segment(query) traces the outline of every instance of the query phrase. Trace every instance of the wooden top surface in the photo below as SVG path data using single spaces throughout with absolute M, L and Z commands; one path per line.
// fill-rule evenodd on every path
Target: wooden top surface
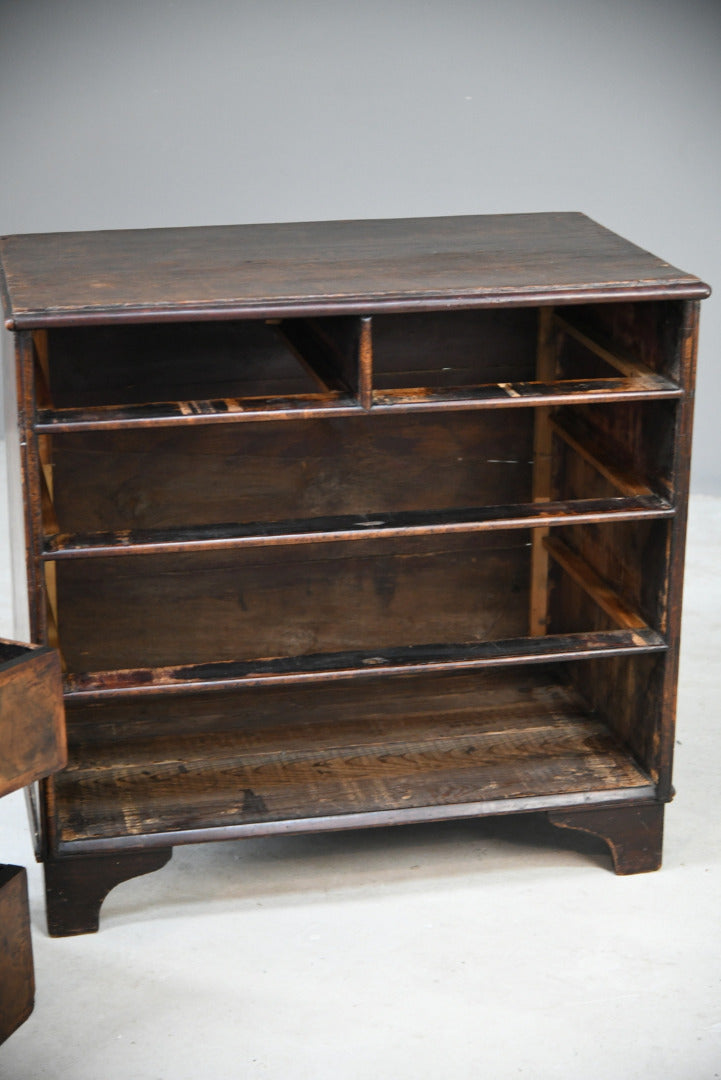
M 533 214 L 252 225 L 20 235 L 0 239 L 1 282 L 7 327 L 11 329 L 96 322 L 135 322 L 148 320 L 421 310 L 437 307 L 567 303 L 624 298 L 704 298 L 710 288 L 578 213 Z

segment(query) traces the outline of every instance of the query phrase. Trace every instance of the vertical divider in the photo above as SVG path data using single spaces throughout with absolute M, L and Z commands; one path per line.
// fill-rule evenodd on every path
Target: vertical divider
M 48 342 L 48 332 L 35 330 L 32 334 L 33 345 L 39 374 L 38 385 L 36 392 L 38 403 L 41 407 L 53 407 L 49 388 L 50 384 Z
M 42 504 L 43 468 L 38 441 L 33 434 L 32 429 L 37 410 L 36 390 L 37 386 L 38 357 L 33 336 L 30 332 L 18 332 L 16 336 L 16 343 L 18 370 L 18 411 L 22 421 L 21 446 L 24 500 L 26 509 L 25 534 L 27 578 L 32 598 L 30 613 L 30 637 L 33 642 L 43 644 L 47 642 L 47 620 L 46 581 L 40 561 L 43 532 Z
M 529 622 L 529 636 L 543 636 L 547 632 L 548 606 L 549 555 L 545 542 L 549 534 L 549 527 L 532 528 Z M 534 424 L 534 454 L 532 492 L 533 502 L 549 502 L 552 494 L 552 449 L 553 433 L 551 421 L 551 410 L 548 406 L 535 409 Z M 556 371 L 556 353 L 557 333 L 553 324 L 553 308 L 544 306 L 539 311 L 536 376 L 538 382 L 549 382 L 554 379 Z
M 40 471 L 40 495 L 42 531 L 48 526 L 57 527 L 53 502 L 54 493 L 52 453 L 52 438 L 48 436 L 38 436 L 37 442 Z M 35 359 L 34 371 L 36 376 L 35 389 L 35 403 L 41 407 L 51 407 L 48 336 L 46 331 L 36 331 L 31 334 Z M 44 568 L 44 576 L 47 605 L 47 643 L 56 649 L 58 646 L 58 622 L 57 599 L 56 566 L 49 562 Z M 37 544 L 42 547 L 42 540 L 39 536 Z
M 61 653 L 58 626 L 58 618 L 56 564 L 48 561 L 45 565 L 45 583 L 47 606 L 46 618 L 47 628 L 46 636 L 48 645 L 60 652 L 62 670 L 66 667 Z
M 363 409 L 368 410 L 372 407 L 373 397 L 373 358 L 372 335 L 372 316 L 362 316 L 360 320 L 360 327 L 358 361 L 358 400 Z
M 684 575 L 692 435 L 700 308 L 700 301 L 685 301 L 682 307 L 682 319 L 675 360 L 680 370 L 680 383 L 685 389 L 684 397 L 678 402 L 676 413 L 675 448 L 672 474 L 671 495 L 677 512 L 668 523 L 665 578 L 660 627 L 669 644 L 660 669 L 659 703 L 654 712 L 659 721 L 653 733 L 651 773 L 658 777 L 657 797 L 662 801 L 673 797 L 672 772 L 675 743 L 675 722 L 680 650 L 681 606 Z

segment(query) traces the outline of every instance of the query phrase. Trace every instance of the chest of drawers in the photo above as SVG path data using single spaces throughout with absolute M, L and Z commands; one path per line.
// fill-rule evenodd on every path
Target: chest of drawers
M 708 287 L 576 213 L 19 236 L 3 239 L 10 452 L 19 614 L 33 641 L 58 647 L 63 660 L 69 764 L 36 792 L 39 855 L 45 863 L 50 930 L 58 934 L 94 930 L 104 895 L 116 882 L 162 865 L 176 843 L 542 810 L 558 825 L 597 833 L 608 841 L 618 873 L 655 869 L 660 861 L 664 804 L 672 797 L 671 772 L 698 306 Z

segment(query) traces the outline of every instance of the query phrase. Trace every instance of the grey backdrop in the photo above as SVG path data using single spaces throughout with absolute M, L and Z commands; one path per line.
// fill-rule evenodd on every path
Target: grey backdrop
M 578 209 L 721 289 L 721 0 L 354 0 L 0 0 L 0 233 L 12 232 L 361 217 Z M 696 491 L 721 493 L 719 442 L 721 303 L 714 298 L 704 303 L 693 483 Z

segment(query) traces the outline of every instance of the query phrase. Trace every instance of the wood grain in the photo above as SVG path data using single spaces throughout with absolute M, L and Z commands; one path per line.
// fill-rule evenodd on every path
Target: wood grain
M 75 672 L 329 653 L 357 649 L 377 650 L 426 642 L 481 641 L 522 635 L 524 631 L 527 590 L 527 538 L 521 530 L 506 533 L 451 534 L 442 538 L 408 537 L 400 546 L 393 540 L 272 548 L 118 558 L 59 561 L 56 565 L 61 650 L 69 670 Z
M 491 683 L 466 698 L 465 707 L 447 716 L 439 699 L 437 712 L 314 724 L 312 746 L 305 727 L 267 727 L 250 732 L 130 740 L 76 749 L 71 767 L 56 780 L 57 811 L 63 843 L 79 839 L 266 821 L 510 798 L 519 795 L 551 796 L 560 792 L 648 788 L 648 781 L 597 720 L 589 718 L 577 694 L 526 671 L 526 699 L 510 711 L 506 701 L 499 712 Z
M 11 326 L 45 326 L 113 319 L 139 321 L 227 316 L 234 314 L 343 313 L 389 309 L 555 302 L 632 297 L 704 297 L 710 291 L 697 278 L 679 271 L 578 213 L 545 213 L 447 218 L 325 222 L 179 229 L 41 234 L 3 238 L 0 247 L 6 295 L 6 319 Z
M 248 524 L 210 525 L 169 529 L 124 530 L 83 534 L 56 533 L 45 538 L 43 559 L 47 562 L 70 558 L 130 556 L 142 554 L 231 549 L 239 547 L 264 547 L 415 536 L 441 536 L 447 534 L 534 528 L 570 524 L 586 524 L 674 516 L 675 510 L 665 499 L 655 495 L 526 504 L 496 505 L 449 511 L 411 511 L 378 515 L 349 516 Z
M 176 842 L 538 810 L 559 814 L 557 824 L 599 832 L 614 850 L 619 873 L 647 868 L 660 857 L 663 803 L 670 798 L 684 541 L 699 302 L 709 287 L 575 213 L 446 219 L 315 223 L 13 237 L 0 242 L 0 273 L 9 337 L 10 446 L 18 570 L 26 569 L 32 640 L 58 640 L 64 653 L 69 766 L 43 784 L 37 812 L 52 933 L 95 929 L 103 896 L 119 881 L 161 865 Z
M 222 523 L 269 523 L 347 515 L 366 515 L 369 520 L 392 513 L 439 511 L 530 502 L 531 413 L 524 413 L 510 431 L 502 416 L 467 412 L 449 418 L 437 413 L 408 416 L 358 416 L 309 420 L 301 424 L 267 423 L 149 430 L 81 433 L 54 436 L 52 457 L 55 480 L 55 512 L 62 532 L 181 528 Z
M 601 630 L 548 635 L 540 638 L 499 639 L 478 644 L 428 644 L 387 649 L 380 656 L 377 651 L 309 655 L 249 661 L 221 661 L 216 663 L 70 674 L 65 677 L 65 701 L 94 701 L 118 698 L 144 698 L 179 693 L 206 693 L 210 691 L 262 686 L 357 682 L 370 679 L 432 673 L 444 675 L 450 672 L 562 661 L 665 652 L 667 647 L 662 636 L 652 629 L 617 630 L 605 628 Z
M 66 762 L 65 726 L 59 658 L 56 653 L 45 647 L 33 647 L 0 640 L 0 796 L 28 785 L 42 777 L 61 768 Z

